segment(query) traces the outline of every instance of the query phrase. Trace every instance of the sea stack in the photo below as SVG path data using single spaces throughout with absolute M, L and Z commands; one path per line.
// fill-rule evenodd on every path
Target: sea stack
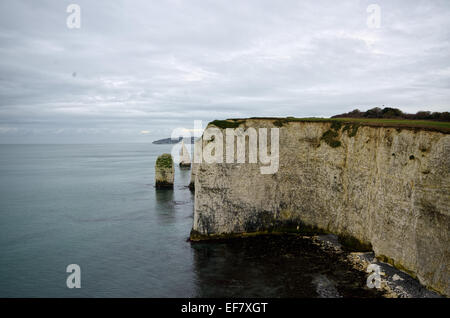
M 195 179 L 199 165 L 202 160 L 202 138 L 198 138 L 197 140 L 193 141 L 194 145 L 193 161 L 192 162 L 191 175 L 190 179 L 189 188 L 192 191 L 196 190 L 195 189 Z
M 191 165 L 191 161 L 189 152 L 186 147 L 183 140 L 182 140 L 181 144 L 180 155 L 180 164 L 179 164 L 181 168 L 189 168 Z
M 156 161 L 155 168 L 155 184 L 156 188 L 173 188 L 174 180 L 174 165 L 172 156 L 166 153 L 159 156 Z

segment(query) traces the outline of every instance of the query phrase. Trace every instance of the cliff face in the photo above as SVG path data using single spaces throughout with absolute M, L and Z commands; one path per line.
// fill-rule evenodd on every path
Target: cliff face
M 292 231 L 301 233 L 312 228 L 355 239 L 364 244 L 370 244 L 377 256 L 414 275 L 425 285 L 450 296 L 450 135 L 439 132 L 364 126 L 356 127 L 331 127 L 331 123 L 319 122 L 289 122 L 280 127 L 279 148 L 280 155 L 278 172 L 274 174 L 260 174 L 260 164 L 243 163 L 199 164 L 195 175 L 195 209 L 192 239 L 205 239 L 217 236 L 276 231 Z M 275 127 L 272 120 L 246 120 L 240 127 L 269 128 Z

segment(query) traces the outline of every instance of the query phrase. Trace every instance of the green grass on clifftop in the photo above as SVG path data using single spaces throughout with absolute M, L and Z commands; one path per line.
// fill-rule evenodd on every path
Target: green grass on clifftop
M 209 123 L 210 124 L 222 129 L 229 128 L 235 128 L 239 127 L 240 123 L 244 121 L 240 120 L 236 120 L 230 119 L 232 120 L 215 120 Z
M 391 119 L 377 118 L 318 118 L 314 117 L 308 118 L 301 118 L 287 117 L 283 118 L 275 117 L 253 117 L 248 119 L 240 118 L 210 122 L 220 128 L 235 128 L 247 120 L 272 120 L 275 126 L 280 127 L 291 122 L 329 122 L 333 123 L 338 122 L 344 125 L 346 124 L 358 124 L 358 126 L 365 126 L 382 127 L 404 129 L 424 130 L 437 131 L 448 134 L 450 131 L 450 122 L 446 122 L 426 120 Z M 353 126 L 349 134 L 354 135 L 358 128 L 354 125 Z M 220 127 L 222 126 L 228 126 L 226 127 Z M 220 125 L 215 124 L 216 122 Z

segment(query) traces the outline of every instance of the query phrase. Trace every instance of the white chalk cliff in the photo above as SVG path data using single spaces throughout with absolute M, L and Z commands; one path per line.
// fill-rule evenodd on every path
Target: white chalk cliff
M 194 240 L 253 233 L 282 232 L 287 231 L 300 233 L 310 228 L 352 238 L 363 244 L 370 244 L 377 256 L 418 278 L 421 283 L 446 295 L 450 294 L 450 134 L 434 131 L 363 126 L 344 126 L 332 129 L 330 122 L 286 122 L 280 127 L 279 168 L 275 174 L 260 174 L 260 164 L 241 163 L 199 164 L 193 176 L 195 180 L 195 205 L 193 229 L 190 237 Z M 239 124 L 243 128 L 275 128 L 274 120 L 248 119 Z M 324 137 L 328 131 L 336 131 L 330 143 Z M 203 140 L 203 146 L 209 141 Z

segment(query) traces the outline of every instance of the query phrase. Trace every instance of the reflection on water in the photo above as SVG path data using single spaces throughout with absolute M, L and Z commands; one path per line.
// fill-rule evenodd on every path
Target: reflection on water
M 174 191 L 171 189 L 161 189 L 155 188 L 155 194 L 156 204 L 155 213 L 158 220 L 161 224 L 168 223 L 172 223 L 176 221 L 175 214 L 174 216 L 175 211 L 174 204 L 173 205 L 174 199 Z
M 179 170 L 179 174 L 181 179 L 183 180 L 187 180 L 188 182 L 189 183 L 191 171 L 190 168 L 185 167 L 181 168 L 180 166 Z
M 174 193 L 173 189 L 163 189 L 155 188 L 155 194 L 156 202 L 158 205 L 165 206 L 171 206 L 171 202 L 173 202 L 174 194 Z

